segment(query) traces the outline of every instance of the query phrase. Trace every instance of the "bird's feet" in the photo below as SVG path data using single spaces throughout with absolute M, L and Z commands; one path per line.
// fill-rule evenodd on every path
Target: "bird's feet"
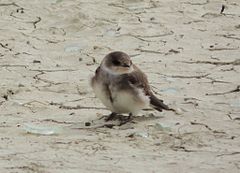
M 111 121 L 118 120 L 120 122 L 119 125 L 120 126 L 121 126 L 127 123 L 132 121 L 133 119 L 132 113 L 129 113 L 129 116 L 125 116 L 118 114 L 114 112 L 112 113 L 104 119 L 106 120 L 104 121 Z
M 129 113 L 129 116 L 126 117 L 125 115 L 124 118 L 120 119 L 120 125 L 118 126 L 121 126 L 127 123 L 132 121 L 133 120 L 133 116 L 132 113 Z
M 114 112 L 113 111 L 110 115 L 105 118 L 105 121 L 110 121 L 118 119 L 118 114 Z

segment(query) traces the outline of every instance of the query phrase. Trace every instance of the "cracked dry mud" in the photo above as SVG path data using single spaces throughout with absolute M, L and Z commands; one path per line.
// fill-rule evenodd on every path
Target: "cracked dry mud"
M 240 94 L 239 90 L 240 78 L 239 54 L 240 50 L 240 1 L 184 0 L 175 1 L 155 0 L 130 0 L 114 1 L 54 0 L 31 1 L 23 0 L 1 0 L 0 5 L 0 118 L 0 172 L 9 173 L 17 172 L 52 173 L 65 172 L 69 173 L 88 172 L 112 172 L 116 173 L 131 172 L 200 172 L 223 173 L 227 172 L 236 173 L 240 171 Z M 120 50 L 128 53 L 132 59 L 147 75 L 155 94 L 169 104 L 183 111 L 180 115 L 170 112 L 158 112 L 148 109 L 142 112 L 138 117 L 134 117 L 134 123 L 128 123 L 122 126 L 117 126 L 116 122 L 104 123 L 101 118 L 110 113 L 93 94 L 88 83 L 89 76 L 92 75 L 104 56 L 112 50 Z M 23 129 L 26 123 L 50 128 L 55 127 L 61 129 L 58 133 L 49 136 L 30 134 Z

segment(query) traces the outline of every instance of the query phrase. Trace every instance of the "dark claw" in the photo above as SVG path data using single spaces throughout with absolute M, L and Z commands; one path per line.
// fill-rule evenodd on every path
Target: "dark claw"
M 105 118 L 105 121 L 111 121 L 115 119 L 116 119 L 117 115 L 118 114 L 114 112 L 113 111 L 110 115 Z
M 125 116 L 117 114 L 117 113 L 114 112 L 110 114 L 110 115 L 105 118 L 105 121 L 110 121 L 117 120 L 121 123 L 117 126 L 120 126 L 132 121 L 133 120 L 133 116 L 132 113 L 129 113 L 129 116 Z
M 121 126 L 127 123 L 132 121 L 133 120 L 133 116 L 132 113 L 129 113 L 129 116 L 124 118 L 121 118 L 120 121 L 120 125 L 118 126 Z

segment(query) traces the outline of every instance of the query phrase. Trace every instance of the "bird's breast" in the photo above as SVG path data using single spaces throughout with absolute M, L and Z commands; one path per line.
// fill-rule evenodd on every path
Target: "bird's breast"
M 112 105 L 116 113 L 136 113 L 140 111 L 141 109 L 146 108 L 149 104 L 149 98 L 143 94 L 144 93 L 140 90 L 136 92 L 132 92 L 131 90 L 113 90 L 112 93 L 113 102 Z

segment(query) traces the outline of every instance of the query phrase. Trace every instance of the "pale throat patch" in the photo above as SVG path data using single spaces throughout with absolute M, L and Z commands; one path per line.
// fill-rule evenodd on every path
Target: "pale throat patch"
M 115 75 L 119 75 L 133 72 L 134 71 L 133 66 L 133 65 L 126 71 L 127 70 L 120 72 L 122 71 L 115 71 L 111 69 L 110 69 L 107 67 L 106 66 L 104 62 L 101 66 L 102 66 L 102 69 L 110 74 Z

